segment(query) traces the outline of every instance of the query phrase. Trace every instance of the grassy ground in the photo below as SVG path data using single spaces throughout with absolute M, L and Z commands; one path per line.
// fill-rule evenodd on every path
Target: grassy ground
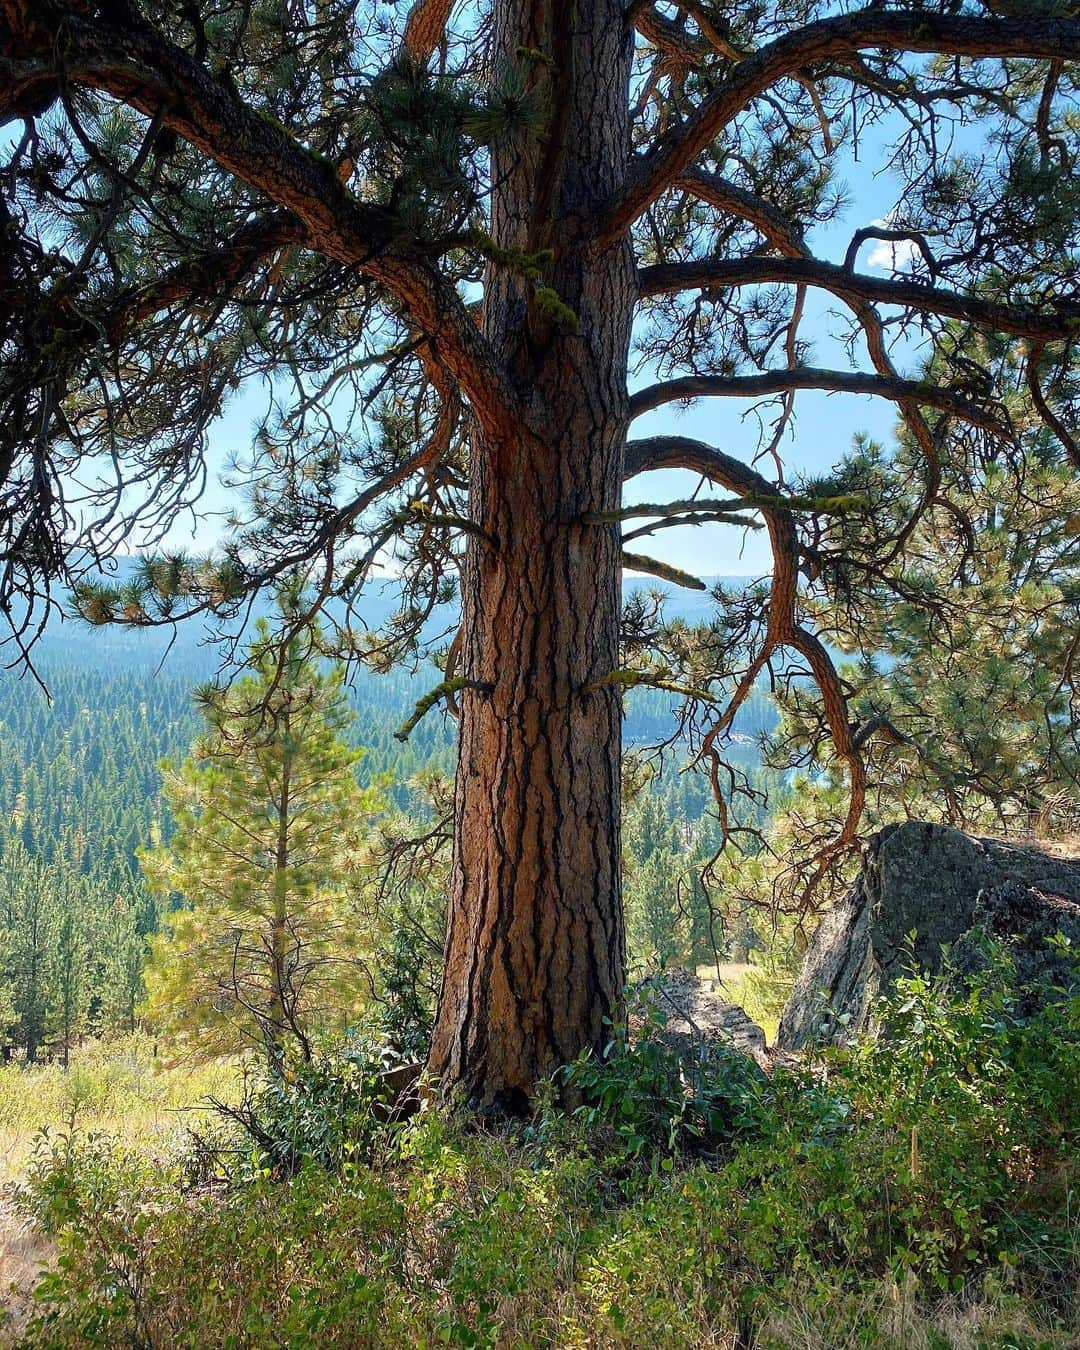
M 0 1325 L 0 1339 L 20 1330 L 24 1322 L 26 1297 L 44 1268 L 48 1266 L 53 1256 L 53 1246 L 50 1240 L 31 1230 L 15 1214 L 7 1197 L 0 1199 L 0 1291 L 5 1318 Z
M 696 972 L 700 978 L 716 980 L 724 985 L 729 997 L 733 997 L 731 992 L 738 988 L 745 976 L 754 969 L 749 963 L 723 962 L 718 964 L 711 963 L 698 966 Z
M 41 1234 L 33 1231 L 14 1213 L 9 1194 L 11 1184 L 21 1181 L 43 1131 L 53 1138 L 75 1130 L 80 1137 L 100 1134 L 140 1149 L 175 1148 L 188 1126 L 205 1117 L 207 1095 L 228 1095 L 235 1087 L 236 1069 L 227 1063 L 212 1066 L 164 1065 L 156 1056 L 153 1040 L 138 1035 L 105 1042 L 91 1042 L 74 1052 L 67 1072 L 57 1062 L 30 1067 L 14 1064 L 0 1066 L 0 1308 L 7 1314 L 8 1332 L 21 1325 L 27 1294 L 53 1256 L 53 1244 Z
M 568 1148 L 554 1161 L 509 1135 L 480 1135 L 432 1121 L 414 1132 L 407 1149 L 331 1176 L 312 1168 L 286 1180 L 265 1179 L 232 1193 L 200 1189 L 180 1200 L 140 1152 L 110 1151 L 106 1168 L 82 1161 L 63 1200 L 78 1214 L 60 1248 L 69 1260 L 62 1291 L 52 1290 L 58 1320 L 30 1327 L 27 1350 L 110 1350 L 114 1346 L 201 1350 L 229 1344 L 245 1350 L 462 1346 L 499 1348 L 705 1350 L 1077 1350 L 1080 1325 L 1064 1326 L 1039 1299 L 995 1278 L 980 1279 L 956 1294 L 926 1300 L 925 1292 L 889 1276 L 853 1283 L 842 1265 L 769 1280 L 741 1269 L 753 1247 L 733 1259 L 740 1207 L 751 1198 L 706 1167 L 635 1168 Z M 122 1309 L 109 1303 L 108 1292 L 119 1285 L 135 1291 Z M 106 1251 L 115 1271 L 102 1281 L 92 1269 Z
M 257 1103 L 263 1147 L 240 1135 L 210 1161 L 182 1141 L 198 1099 L 235 1088 L 235 1070 L 163 1067 L 142 1040 L 89 1048 L 66 1075 L 57 1067 L 0 1071 L 0 1120 L 8 1176 L 22 1178 L 19 1207 L 55 1245 L 25 1231 L 6 1210 L 5 1278 L 25 1285 L 46 1265 L 32 1304 L 13 1291 L 0 1341 L 28 1350 L 271 1348 L 488 1346 L 493 1350 L 724 1347 L 728 1350 L 1079 1350 L 1080 1337 L 1080 1007 L 1070 1002 L 1018 1021 L 996 983 L 962 996 L 914 979 L 897 996 L 885 1040 L 767 1076 L 745 1057 L 721 1055 L 693 1072 L 659 1041 L 625 1042 L 601 1064 L 581 1060 L 568 1081 L 583 1106 L 571 1116 L 542 1101 L 533 1120 L 480 1129 L 474 1115 L 429 1108 L 404 1125 L 378 1126 L 350 1054 L 315 1064 Z

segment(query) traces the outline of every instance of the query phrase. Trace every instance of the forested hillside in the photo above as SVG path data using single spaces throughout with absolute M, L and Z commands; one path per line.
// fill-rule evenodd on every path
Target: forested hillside
M 162 837 L 159 760 L 185 752 L 196 730 L 190 679 L 167 671 L 156 676 L 137 670 L 49 662 L 40 667 L 52 697 L 49 703 L 32 680 L 0 681 L 0 808 L 4 854 L 19 840 L 31 855 L 83 874 L 133 866 L 137 850 Z
M 26 1054 L 61 1053 L 82 1036 L 134 1025 L 144 993 L 142 973 L 147 942 L 160 925 L 159 906 L 142 880 L 139 853 L 167 842 L 174 826 L 162 797 L 162 762 L 183 760 L 201 727 L 192 693 L 216 673 L 223 653 L 183 629 L 173 642 L 164 634 L 93 632 L 71 623 L 44 638 L 36 656 L 41 685 L 28 677 L 0 680 L 0 1045 Z M 626 855 L 631 952 L 636 969 L 681 958 L 704 960 L 714 956 L 718 935 L 698 873 L 720 842 L 708 781 L 701 773 L 678 773 L 686 757 L 669 692 L 643 688 L 627 691 L 625 744 L 643 752 L 673 740 L 665 760 L 652 761 L 626 822 Z M 352 671 L 348 741 L 364 750 L 355 772 L 361 786 L 378 784 L 391 813 L 427 812 L 412 786 L 418 775 L 453 776 L 454 724 L 438 710 L 422 718 L 403 743 L 395 734 L 440 674 L 429 664 L 416 671 Z M 777 721 L 771 699 L 759 692 L 746 705 L 739 718 L 739 758 L 752 774 L 758 761 L 758 737 Z M 371 621 L 385 621 L 394 606 L 392 598 L 372 606 Z M 686 618 L 700 614 L 700 607 L 685 607 Z
M 199 727 L 192 699 L 195 687 L 214 676 L 225 653 L 187 628 L 176 634 L 90 631 L 72 621 L 42 639 L 35 664 L 48 695 L 29 676 L 0 679 L 0 851 L 19 838 L 30 855 L 86 873 L 134 865 L 137 851 L 160 840 L 169 828 L 160 803 L 160 760 L 185 755 Z M 366 751 L 358 772 L 363 783 L 384 780 L 396 804 L 406 807 L 409 781 L 421 768 L 452 773 L 454 728 L 439 710 L 420 720 L 403 743 L 394 736 L 420 699 L 441 677 L 432 665 L 413 672 L 398 670 L 376 676 L 360 665 L 351 672 L 350 697 L 356 716 L 349 738 Z M 623 739 L 630 748 L 661 744 L 678 731 L 672 712 L 676 699 L 662 690 L 636 689 L 627 696 Z M 741 711 L 738 726 L 745 762 L 757 762 L 756 737 L 776 724 L 771 701 L 761 692 Z M 709 789 L 701 777 L 684 776 L 671 817 L 697 819 L 705 807 Z M 673 617 L 700 618 L 708 608 L 688 605 L 676 594 L 668 601 Z M 373 626 L 393 612 L 392 598 L 372 604 L 368 617 Z

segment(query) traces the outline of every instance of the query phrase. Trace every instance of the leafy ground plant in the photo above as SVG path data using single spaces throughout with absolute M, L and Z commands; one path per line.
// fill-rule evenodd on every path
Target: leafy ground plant
M 912 976 L 882 1010 L 884 1034 L 769 1077 L 722 1061 L 695 1076 L 662 1039 L 614 1037 L 603 1063 L 573 1065 L 561 1076 L 582 1098 L 576 1113 L 543 1108 L 529 1126 L 478 1129 L 475 1120 L 432 1107 L 399 1125 L 372 1124 L 362 1145 L 324 1165 L 313 1147 L 293 1169 L 256 1168 L 229 1186 L 190 1186 L 176 1158 L 79 1134 L 43 1139 L 19 1198 L 22 1214 L 52 1236 L 57 1258 L 39 1283 L 20 1343 L 26 1346 L 385 1345 L 883 1347 L 986 1350 L 1067 1350 L 1079 1337 L 1080 1001 L 1063 993 L 1037 1013 L 1022 1017 L 1008 987 L 1006 955 L 1000 954 L 968 988 Z M 336 1088 L 304 1109 L 341 1112 Z

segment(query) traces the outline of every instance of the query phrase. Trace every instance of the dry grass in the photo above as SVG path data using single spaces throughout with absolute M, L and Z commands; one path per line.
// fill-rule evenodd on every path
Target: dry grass
M 0 1195 L 0 1344 L 8 1343 L 17 1338 L 25 1320 L 29 1297 L 40 1273 L 49 1264 L 52 1254 L 52 1245 L 47 1239 L 31 1230 L 15 1213 L 8 1197 Z
M 81 1130 L 105 1131 L 133 1142 L 181 1129 L 186 1115 L 209 1095 L 230 1094 L 237 1077 L 236 1067 L 227 1061 L 211 1064 L 165 1063 L 156 1056 L 156 1044 L 146 1036 L 137 1035 L 109 1041 L 91 1041 L 73 1053 L 68 1071 L 57 1062 L 30 1066 L 11 1064 L 0 1067 L 0 1182 L 11 1179 L 22 1169 L 35 1137 L 43 1130 L 55 1131 L 77 1120 Z
M 753 967 L 748 963 L 727 962 L 718 964 L 712 963 L 699 965 L 696 970 L 698 977 L 703 980 L 715 980 L 723 984 L 727 990 L 737 987 L 739 983 Z
M 755 979 L 759 981 L 764 977 L 761 968 L 748 963 L 728 962 L 698 965 L 696 972 L 700 980 L 717 982 L 720 996 L 742 1008 L 764 1031 L 768 1045 L 774 1042 L 780 1019 L 774 1009 L 764 1006 L 753 983 Z
M 10 1187 L 22 1178 L 42 1131 L 54 1134 L 77 1123 L 81 1133 L 102 1132 L 126 1144 L 150 1144 L 181 1133 L 205 1111 L 199 1104 L 209 1095 L 228 1096 L 236 1081 L 236 1068 L 228 1063 L 208 1066 L 164 1065 L 155 1057 L 153 1044 L 147 1037 L 135 1036 L 109 1042 L 92 1042 L 74 1054 L 69 1071 L 54 1063 L 30 1066 L 11 1064 L 0 1067 L 0 1345 L 12 1341 L 25 1317 L 27 1296 L 53 1251 L 48 1241 L 27 1228 L 11 1207 Z
M 1069 861 L 1080 861 L 1080 833 L 1071 832 L 1061 834 L 1053 838 L 1032 834 L 1027 834 L 1003 840 L 1005 842 L 1024 845 L 1061 859 Z
M 1028 824 L 1005 830 L 988 827 L 984 829 L 973 828 L 969 831 L 973 836 L 992 840 L 1015 847 L 1031 849 L 1067 861 L 1080 861 L 1080 828 L 1076 828 L 1080 815 L 1080 801 L 1077 801 L 1070 815 L 1055 826 L 1052 821 L 1036 819 Z
M 1029 1301 L 1022 1307 L 1013 1306 L 1008 1298 L 984 1300 L 943 1299 L 934 1309 L 919 1308 L 911 1292 L 888 1280 L 855 1298 L 838 1298 L 833 1309 L 800 1301 L 795 1290 L 782 1311 L 769 1318 L 757 1333 L 756 1350 L 862 1350 L 867 1344 L 866 1327 L 873 1327 L 873 1345 L 879 1350 L 987 1350 L 991 1346 L 1017 1350 L 1076 1350 L 1080 1343 L 1080 1324 L 1064 1327 L 1039 1319 L 1039 1308 Z

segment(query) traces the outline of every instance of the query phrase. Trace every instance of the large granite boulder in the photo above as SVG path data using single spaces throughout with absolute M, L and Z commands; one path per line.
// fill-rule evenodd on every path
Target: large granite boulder
M 1072 979 L 1074 968 L 1070 959 L 1046 940 L 1061 932 L 1080 952 L 1080 859 L 1057 857 L 1036 847 L 970 836 L 949 827 L 909 822 L 882 830 L 867 842 L 859 876 L 847 897 L 821 920 L 779 1025 L 777 1046 L 796 1050 L 812 1039 L 844 1036 L 866 1028 L 875 996 L 891 987 L 911 964 L 910 934 L 914 932 L 914 964 L 930 974 L 942 970 L 944 946 L 950 947 L 950 965 L 963 975 L 981 965 L 980 932 L 1005 940 L 1015 961 L 1017 982 L 1030 1006 L 1038 1004 L 1039 991 Z

